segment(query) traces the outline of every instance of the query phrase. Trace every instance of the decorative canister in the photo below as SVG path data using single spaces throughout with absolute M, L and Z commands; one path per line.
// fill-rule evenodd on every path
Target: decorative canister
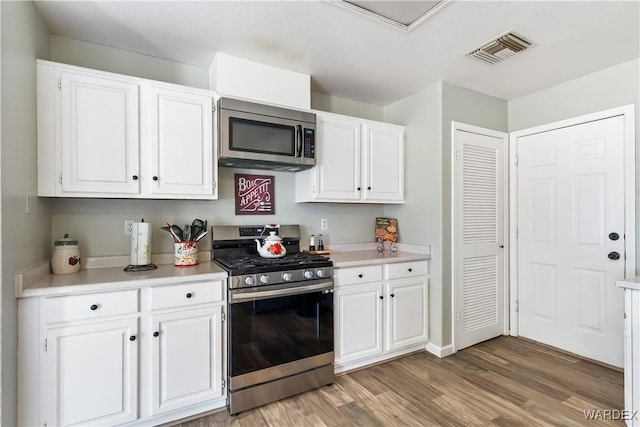
M 198 264 L 198 251 L 197 242 L 193 241 L 184 241 L 182 242 L 175 242 L 174 265 L 177 266 L 192 266 Z
M 70 238 L 68 234 L 65 234 L 63 239 L 55 241 L 53 255 L 51 261 L 51 267 L 54 274 L 68 274 L 77 273 L 80 269 L 80 264 L 81 262 L 79 250 L 78 241 Z

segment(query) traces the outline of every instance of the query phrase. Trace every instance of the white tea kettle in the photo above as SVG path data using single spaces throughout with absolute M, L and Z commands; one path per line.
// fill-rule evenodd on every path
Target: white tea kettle
M 261 244 L 259 239 L 255 239 L 257 250 L 260 255 L 265 258 L 280 258 L 286 256 L 286 249 L 282 242 L 282 238 L 276 235 L 276 231 L 270 231 L 268 236 L 264 238 L 264 242 L 265 243 Z M 268 225 L 264 228 L 277 228 L 280 226 Z

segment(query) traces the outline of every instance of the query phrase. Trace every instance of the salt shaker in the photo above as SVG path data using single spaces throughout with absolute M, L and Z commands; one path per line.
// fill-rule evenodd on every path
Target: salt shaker
M 309 244 L 309 251 L 315 251 L 315 238 L 314 234 L 312 234 L 310 235 Z

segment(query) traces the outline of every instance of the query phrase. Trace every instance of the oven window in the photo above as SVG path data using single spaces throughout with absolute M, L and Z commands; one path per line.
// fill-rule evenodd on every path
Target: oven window
M 241 303 L 230 304 L 230 337 L 231 377 L 333 351 L 333 293 L 314 292 L 299 295 L 273 298 Z
M 238 118 L 229 118 L 230 146 L 233 150 L 295 156 L 296 135 L 294 126 L 270 123 Z

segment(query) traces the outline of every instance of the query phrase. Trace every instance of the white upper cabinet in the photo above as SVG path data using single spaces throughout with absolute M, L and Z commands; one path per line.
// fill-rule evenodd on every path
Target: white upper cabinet
M 147 169 L 151 174 L 151 179 L 145 179 L 148 194 L 167 196 L 194 195 L 209 196 L 214 194 L 213 176 L 217 174 L 217 162 L 213 163 L 213 124 L 212 120 L 213 100 L 210 94 L 199 91 L 176 91 L 173 87 L 154 83 L 143 86 L 142 93 L 145 107 L 143 117 L 144 123 L 143 132 L 148 138 L 150 152 L 143 157 L 151 162 Z
M 296 202 L 386 203 L 404 203 L 404 130 L 402 126 L 316 111 L 317 117 L 316 140 L 316 164 L 314 168 L 296 173 Z
M 213 92 L 44 61 L 38 61 L 38 192 L 39 196 L 81 197 L 216 199 L 217 164 L 214 133 Z
M 138 146 L 139 123 L 138 118 L 138 85 L 130 81 L 113 78 L 101 78 L 86 74 L 61 70 L 59 74 L 60 87 L 65 89 L 56 91 L 60 101 L 61 146 L 62 152 L 61 184 L 63 191 L 83 193 L 87 192 L 137 194 L 140 187 L 136 177 L 139 173 Z
M 403 189 L 404 179 L 404 131 L 402 127 L 383 123 L 367 122 L 364 127 L 366 133 L 363 145 L 363 160 L 362 164 L 364 181 L 362 195 L 363 200 L 371 202 L 400 203 L 404 201 Z

